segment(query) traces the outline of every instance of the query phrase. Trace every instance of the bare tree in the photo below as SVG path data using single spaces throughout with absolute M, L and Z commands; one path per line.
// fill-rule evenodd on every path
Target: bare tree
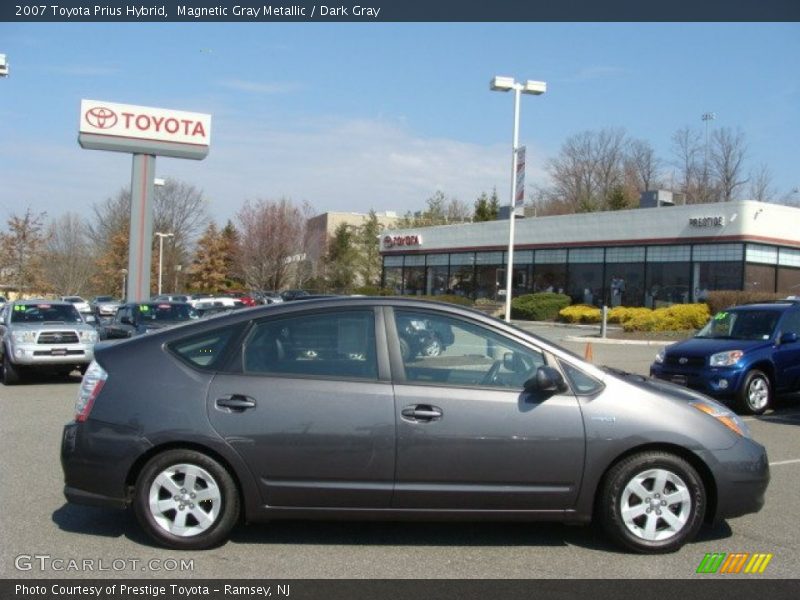
M 748 182 L 748 178 L 744 177 L 744 163 L 747 151 L 744 134 L 739 130 L 734 131 L 729 128 L 722 128 L 715 131 L 712 138 L 713 142 L 710 155 L 712 168 L 719 190 L 719 200 L 727 202 L 733 200 L 738 189 Z
M 67 213 L 50 223 L 44 250 L 44 258 L 42 269 L 45 282 L 50 290 L 59 295 L 86 294 L 93 271 L 93 260 L 92 251 L 85 224 L 77 214 Z
M 615 128 L 596 131 L 585 131 L 569 137 L 563 144 L 558 157 L 550 160 L 546 166 L 554 185 L 547 192 L 546 204 L 560 207 L 559 211 L 566 209 L 570 212 L 585 212 L 618 208 L 619 191 L 623 188 L 626 138 L 624 130 Z
M 21 217 L 13 213 L 7 222 L 7 231 L 0 233 L 0 262 L 5 268 L 4 278 L 11 282 L 15 291 L 19 294 L 37 292 L 42 284 L 42 257 L 41 252 L 47 240 L 46 234 L 44 230 L 44 221 L 46 213 L 33 213 L 29 207 Z
M 772 174 L 768 166 L 762 163 L 757 169 L 751 172 L 749 179 L 750 183 L 749 188 L 749 198 L 755 200 L 765 202 L 772 201 L 776 195 L 776 191 L 772 185 Z
M 207 203 L 200 190 L 189 184 L 167 178 L 165 185 L 156 187 L 154 192 L 153 213 L 154 231 L 174 234 L 164 244 L 164 255 L 162 263 L 164 281 L 175 281 L 178 267 L 189 264 L 192 246 L 208 222 Z M 119 252 L 120 235 L 127 240 L 129 233 L 131 194 L 129 189 L 122 189 L 116 195 L 93 207 L 94 216 L 93 223 L 88 226 L 88 235 L 94 245 L 96 255 L 101 258 L 104 264 L 116 264 L 112 257 L 104 256 L 114 246 L 114 252 Z M 156 270 L 158 262 L 158 244 L 154 238 L 153 264 L 150 269 Z
M 672 137 L 672 150 L 674 158 L 673 164 L 678 170 L 679 187 L 685 198 L 687 204 L 692 204 L 708 202 L 710 196 L 708 182 L 708 178 L 703 176 L 704 170 L 701 159 L 703 153 L 702 136 L 697 132 L 686 126 L 675 132 Z
M 638 192 L 642 192 L 654 189 L 659 186 L 659 178 L 662 162 L 656 155 L 655 151 L 651 144 L 644 140 L 639 140 L 633 139 L 628 144 L 626 161 L 626 171 L 632 176 Z
M 261 199 L 253 202 L 247 201 L 237 214 L 239 241 L 239 260 L 240 270 L 247 286 L 256 289 L 266 289 L 279 290 L 287 285 L 292 265 L 301 262 L 304 249 L 306 222 L 312 211 L 308 204 L 296 206 L 286 198 L 276 201 Z

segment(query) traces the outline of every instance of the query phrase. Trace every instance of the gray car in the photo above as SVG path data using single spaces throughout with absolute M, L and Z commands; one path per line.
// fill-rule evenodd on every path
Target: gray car
M 199 549 L 221 544 L 239 521 L 330 518 L 555 521 L 584 524 L 598 519 L 612 539 L 630 550 L 647 553 L 674 551 L 695 537 L 702 524 L 761 510 L 770 475 L 765 448 L 751 439 L 746 424 L 718 402 L 686 388 L 616 371 L 599 369 L 555 345 L 483 314 L 449 305 L 396 298 L 328 298 L 249 309 L 100 348 L 80 387 L 74 421 L 64 427 L 61 456 L 69 502 L 133 509 L 143 528 L 160 544 L 179 549 Z M 452 332 L 452 341 L 436 355 L 401 353 L 401 325 L 412 318 Z
M 94 346 L 100 337 L 97 330 L 82 317 L 72 302 L 38 299 L 9 302 L 0 309 L 0 361 L 2 365 L 2 382 L 6 385 L 16 384 L 26 376 L 43 371 L 54 371 L 67 375 L 76 369 L 85 370 L 94 357 Z

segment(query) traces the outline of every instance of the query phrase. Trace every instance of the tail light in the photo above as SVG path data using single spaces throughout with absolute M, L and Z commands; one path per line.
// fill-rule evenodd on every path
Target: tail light
M 84 374 L 75 407 L 75 422 L 82 422 L 86 421 L 92 409 L 95 400 L 107 380 L 108 374 L 96 361 L 92 361 Z

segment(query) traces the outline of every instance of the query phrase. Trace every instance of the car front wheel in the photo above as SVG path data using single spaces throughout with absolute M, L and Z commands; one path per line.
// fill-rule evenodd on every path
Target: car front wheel
M 196 550 L 215 546 L 225 541 L 239 518 L 240 504 L 238 490 L 229 472 L 215 460 L 201 452 L 178 449 L 165 452 L 156 456 L 147 463 L 137 479 L 134 496 L 134 510 L 139 521 L 145 530 L 155 541 L 164 546 L 176 549 Z
M 2 380 L 4 385 L 13 385 L 19 383 L 21 379 L 20 369 L 9 360 L 8 353 L 4 353 L 2 363 Z
M 745 414 L 759 415 L 764 413 L 770 405 L 772 397 L 772 393 L 770 381 L 766 374 L 758 370 L 751 370 L 747 374 L 741 387 L 737 395 L 737 407 L 739 411 Z
M 695 536 L 701 527 L 706 507 L 706 493 L 702 480 L 692 466 L 680 457 L 664 452 L 646 452 L 631 456 L 619 462 L 608 473 L 602 488 L 599 506 L 602 523 L 610 537 L 623 546 L 640 553 L 663 553 L 676 551 Z

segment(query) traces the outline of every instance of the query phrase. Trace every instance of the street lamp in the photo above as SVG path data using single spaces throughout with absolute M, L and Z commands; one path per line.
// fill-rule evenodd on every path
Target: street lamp
M 490 90 L 495 91 L 514 91 L 514 117 L 512 147 L 512 154 L 511 191 L 509 211 L 509 238 L 506 277 L 505 320 L 510 323 L 511 317 L 511 308 L 513 273 L 513 260 L 517 179 L 517 155 L 519 151 L 519 108 L 520 94 L 540 95 L 546 93 L 546 82 L 528 80 L 523 83 L 516 82 L 512 77 L 495 76 L 490 83 Z
M 121 297 L 124 301 L 126 298 L 127 280 L 128 270 L 124 268 L 119 271 L 121 272 L 122 278 L 122 293 Z
M 163 249 L 163 241 L 165 237 L 173 237 L 175 233 L 169 233 L 155 232 L 154 236 L 155 235 L 159 237 L 159 256 L 158 279 L 158 294 L 161 295 L 162 291 L 162 281 Z

